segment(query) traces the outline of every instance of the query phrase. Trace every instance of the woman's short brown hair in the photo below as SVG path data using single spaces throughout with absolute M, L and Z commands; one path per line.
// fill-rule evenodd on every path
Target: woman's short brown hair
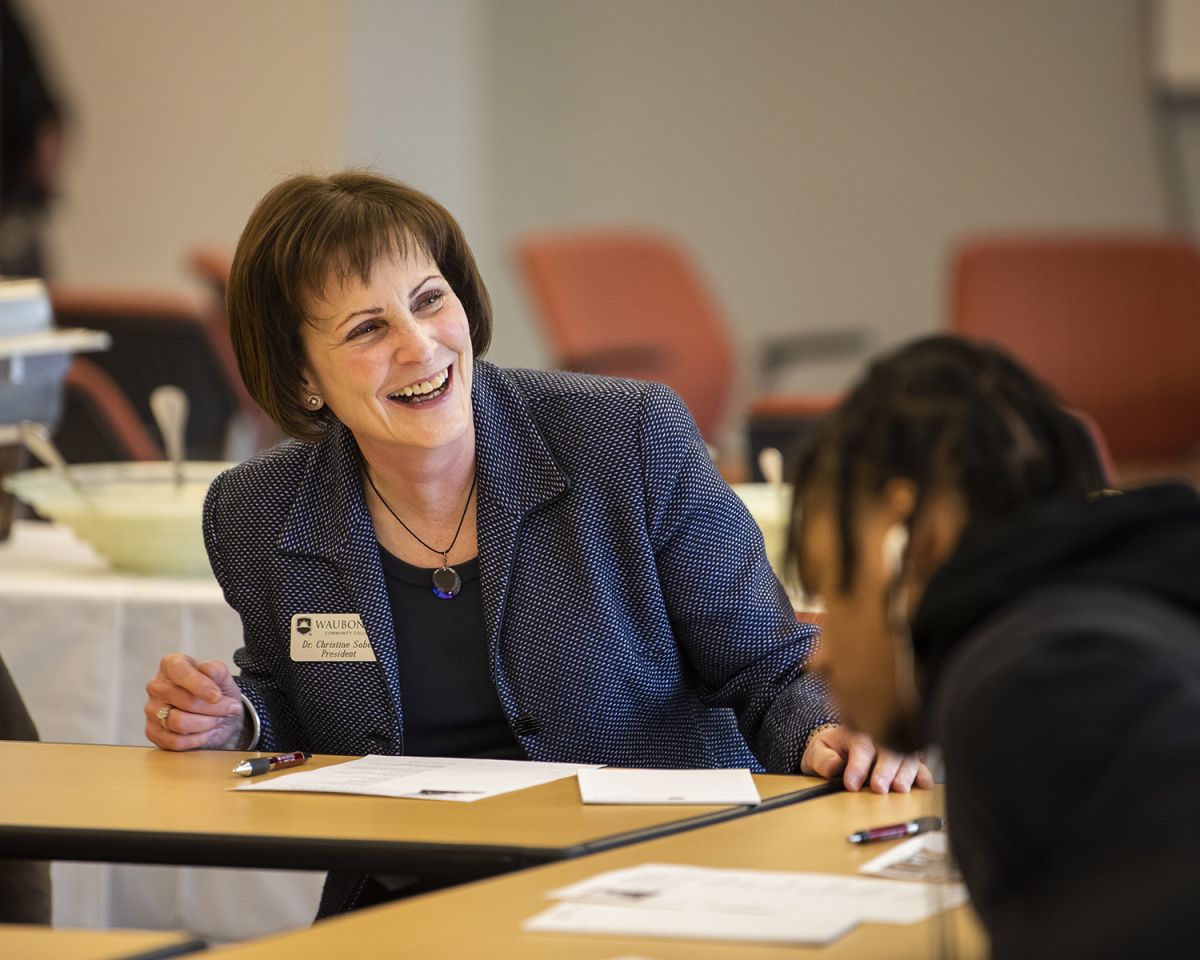
M 229 278 L 227 304 L 232 341 L 242 377 L 252 397 L 287 435 L 304 440 L 319 440 L 330 426 L 327 411 L 313 413 L 302 401 L 302 370 L 306 363 L 300 333 L 311 298 L 322 295 L 327 282 L 356 278 L 366 284 L 377 261 L 389 255 L 405 255 L 412 244 L 433 260 L 465 308 L 475 357 L 482 357 L 491 341 L 491 301 L 460 227 L 447 210 L 430 197 L 406 185 L 372 173 L 349 171 L 326 176 L 300 175 L 285 180 L 268 192 L 253 211 L 239 239 Z

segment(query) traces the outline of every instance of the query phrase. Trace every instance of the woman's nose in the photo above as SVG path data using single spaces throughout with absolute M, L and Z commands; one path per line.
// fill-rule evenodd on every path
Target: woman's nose
M 417 364 L 425 363 L 432 358 L 436 344 L 431 330 L 410 315 L 403 315 L 393 325 L 393 351 L 397 360 L 404 363 Z

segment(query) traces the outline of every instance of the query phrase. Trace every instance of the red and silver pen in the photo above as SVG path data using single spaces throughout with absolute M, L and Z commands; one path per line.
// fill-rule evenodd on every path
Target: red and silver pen
M 925 816 L 906 822 L 866 829 L 850 834 L 847 838 L 849 842 L 856 844 L 894 839 L 942 829 L 945 821 L 940 817 L 934 816 Z
M 301 764 L 310 758 L 311 754 L 303 752 L 295 752 L 276 756 L 253 758 L 243 761 L 233 769 L 233 773 L 247 777 L 254 776 L 284 768 Z

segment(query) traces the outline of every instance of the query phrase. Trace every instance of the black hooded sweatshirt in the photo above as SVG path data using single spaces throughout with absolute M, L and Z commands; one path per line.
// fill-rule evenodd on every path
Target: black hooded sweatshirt
M 1047 502 L 997 524 L 969 528 L 951 557 L 929 582 L 914 620 L 912 635 L 931 741 L 941 744 L 946 769 L 948 829 L 973 902 L 989 931 L 995 958 L 1200 956 L 1200 494 L 1187 486 L 1160 486 L 1084 502 Z

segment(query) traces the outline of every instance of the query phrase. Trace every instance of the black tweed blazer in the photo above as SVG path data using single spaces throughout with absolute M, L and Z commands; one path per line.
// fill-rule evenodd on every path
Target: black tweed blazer
M 741 502 L 717 473 L 686 407 L 661 384 L 501 368 L 478 360 L 472 390 L 477 439 L 479 569 L 490 662 L 500 702 L 529 758 L 648 767 L 746 767 L 794 773 L 809 732 L 833 718 L 820 678 L 802 669 L 817 640 L 813 627 L 797 623 L 785 594 L 767 561 L 760 532 Z M 204 534 L 215 576 L 244 624 L 244 647 L 235 654 L 241 688 L 262 716 L 261 748 L 355 755 L 404 752 L 404 717 L 394 638 L 406 628 L 392 620 L 378 546 L 362 492 L 355 441 L 337 424 L 319 444 L 289 441 L 225 473 L 212 485 L 204 508 Z M 290 651 L 291 617 L 297 613 L 358 613 L 377 659 L 373 662 L 292 662 Z

